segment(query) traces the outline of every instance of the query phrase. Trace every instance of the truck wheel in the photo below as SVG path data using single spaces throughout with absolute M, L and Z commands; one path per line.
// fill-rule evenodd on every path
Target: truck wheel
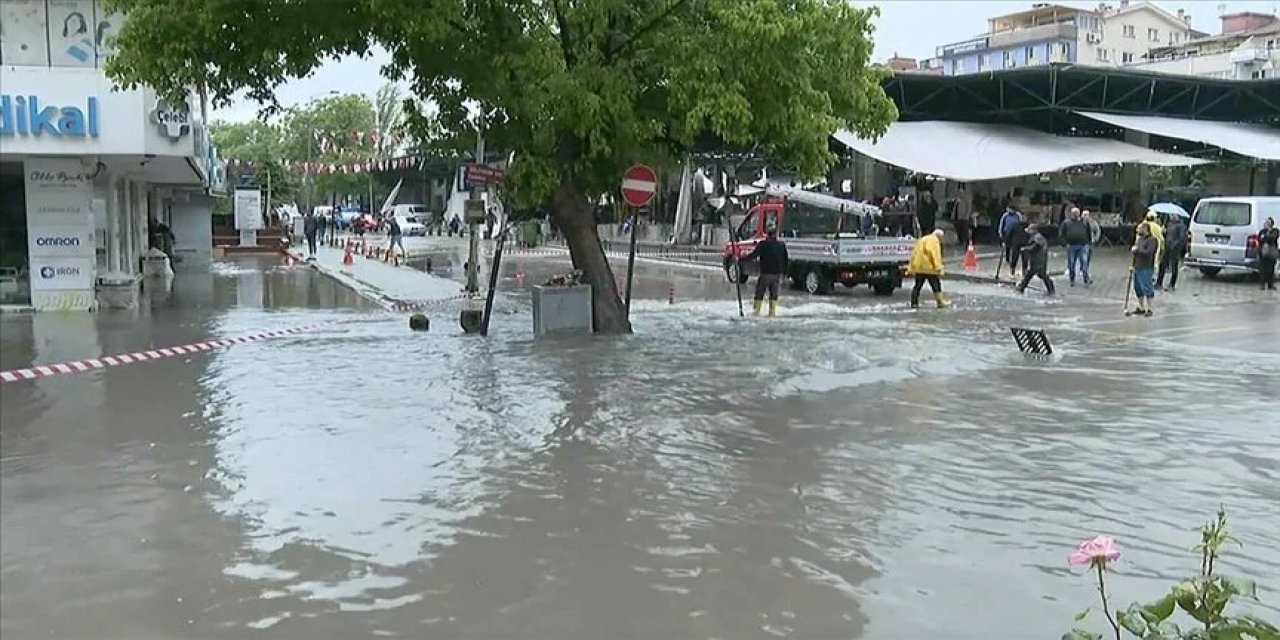
M 748 282 L 748 276 L 742 269 L 739 261 L 731 259 L 726 259 L 724 263 L 725 274 L 728 281 L 735 284 L 742 284 Z
M 1202 275 L 1206 277 L 1215 277 L 1221 272 L 1221 268 L 1217 267 L 1200 267 L 1199 270 Z
M 812 269 L 805 275 L 804 284 L 805 290 L 814 295 L 828 295 L 832 292 L 834 284 L 834 280 L 830 274 L 822 269 Z
M 888 296 L 892 295 L 896 288 L 895 284 L 891 282 L 877 282 L 872 285 L 873 290 L 875 295 L 884 296 Z

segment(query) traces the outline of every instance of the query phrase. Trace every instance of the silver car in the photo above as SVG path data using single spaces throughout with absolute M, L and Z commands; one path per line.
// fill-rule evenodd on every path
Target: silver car
M 1190 224 L 1190 248 L 1185 264 L 1197 268 L 1206 276 L 1213 276 L 1225 270 L 1243 273 L 1256 272 L 1258 267 L 1259 233 L 1266 218 L 1280 219 L 1280 197 L 1241 197 L 1206 197 L 1198 202 Z

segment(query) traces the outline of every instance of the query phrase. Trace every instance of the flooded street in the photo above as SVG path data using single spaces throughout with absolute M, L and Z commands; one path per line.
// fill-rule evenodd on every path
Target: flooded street
M 1280 611 L 1280 439 L 1275 408 L 1280 392 L 1280 305 L 1260 302 L 1126 321 L 1114 305 L 1022 298 L 998 287 L 948 282 L 956 310 L 909 312 L 904 291 L 887 300 L 860 289 L 824 299 L 786 291 L 780 319 L 740 321 L 732 289 L 718 273 L 638 265 L 633 337 L 533 340 L 525 286 L 565 265 L 553 259 L 509 259 L 491 337 L 482 340 L 457 331 L 457 306 L 433 311 L 430 334 L 409 334 L 403 314 L 384 313 L 319 273 L 272 258 L 220 262 L 211 274 L 180 274 L 170 297 L 133 316 L 0 316 L 5 369 L 330 321 L 318 331 L 196 355 L 6 385 L 0 394 L 0 603 L 4 638 L 708 638 L 1058 638 L 1095 595 L 1087 578 L 1069 574 L 1065 558 L 1079 540 L 1101 533 L 1116 535 L 1123 552 L 1114 583 L 1120 603 L 1158 595 L 1197 567 L 1191 531 L 1224 503 L 1243 548 L 1226 557 L 1225 569 L 1260 580 L 1267 618 Z M 1008 326 L 1045 327 L 1061 356 L 1043 363 L 1017 353 Z

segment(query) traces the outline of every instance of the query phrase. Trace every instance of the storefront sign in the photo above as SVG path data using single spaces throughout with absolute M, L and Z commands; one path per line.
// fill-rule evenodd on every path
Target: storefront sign
M 172 109 L 164 100 L 157 100 L 155 108 L 151 112 L 150 117 L 153 124 L 157 125 L 159 132 L 164 136 L 174 141 L 180 140 L 190 132 L 192 124 L 191 115 L 189 109 Z
M 77 105 L 66 105 L 46 104 L 36 95 L 20 95 L 0 94 L 0 136 L 14 136 L 89 137 L 96 138 L 100 135 L 98 98 L 92 96 L 87 97 L 84 109 Z
M 41 158 L 24 160 L 28 247 L 31 277 L 30 282 L 33 305 L 40 310 L 91 309 L 96 277 L 96 258 L 95 223 L 91 205 L 93 192 L 92 178 L 77 159 L 63 158 Z
M 234 216 L 236 229 L 243 231 L 263 229 L 263 222 L 261 210 L 261 193 L 257 188 L 252 189 L 236 189 L 234 195 Z

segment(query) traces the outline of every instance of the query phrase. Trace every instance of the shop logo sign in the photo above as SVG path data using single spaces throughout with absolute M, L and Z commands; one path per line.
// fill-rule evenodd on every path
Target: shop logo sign
M 85 107 L 68 105 L 62 106 L 43 104 L 37 95 L 20 95 L 0 94 L 0 136 L 10 136 L 96 138 L 100 135 L 98 98 L 91 96 L 87 97 Z
M 88 183 L 90 179 L 85 173 L 81 172 L 38 170 L 32 170 L 29 175 L 31 186 L 40 187 L 56 186 L 57 187 L 80 186 Z
M 150 116 L 152 123 L 156 124 L 161 135 L 175 141 L 179 140 L 191 131 L 191 115 L 189 109 L 172 109 L 164 100 L 158 100 Z
M 40 275 L 42 279 L 52 279 L 59 276 L 80 276 L 80 269 L 77 267 L 64 266 L 60 267 L 45 266 L 40 269 Z
M 81 243 L 79 237 L 69 236 L 43 236 L 36 239 L 36 245 L 42 247 L 78 247 Z

